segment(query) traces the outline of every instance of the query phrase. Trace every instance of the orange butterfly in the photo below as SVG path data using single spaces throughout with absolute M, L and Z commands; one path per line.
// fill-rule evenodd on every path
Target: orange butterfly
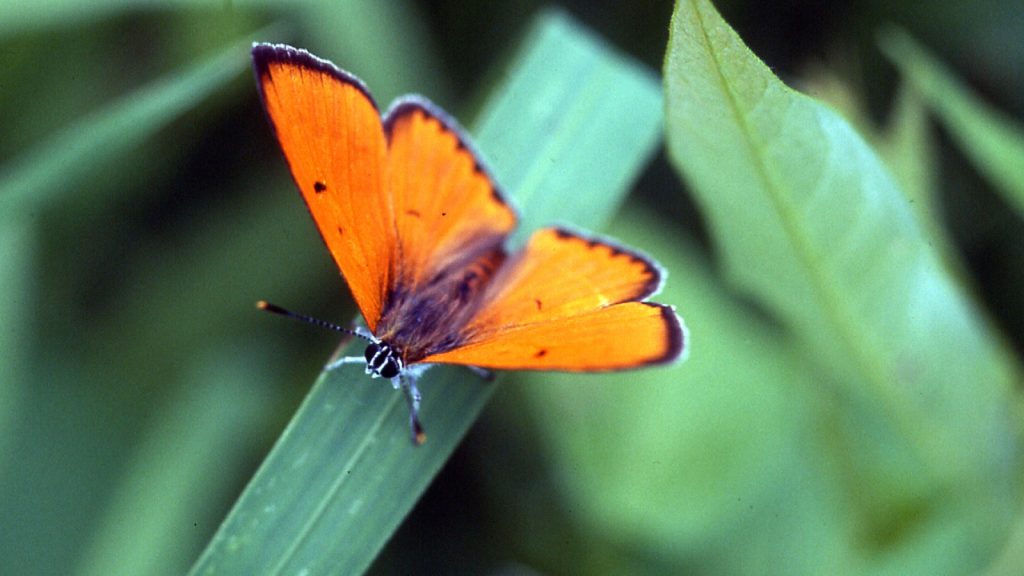
M 284 45 L 255 44 L 252 51 L 257 81 L 265 109 L 302 195 L 369 328 L 349 330 L 262 302 L 260 308 L 363 337 L 370 342 L 363 358 L 343 358 L 327 366 L 327 370 L 348 362 L 365 362 L 368 375 L 386 378 L 406 393 L 414 442 L 426 440 L 417 415 L 421 398 L 415 380 L 431 364 L 455 364 L 482 369 L 609 371 L 670 362 L 680 357 L 688 337 L 673 307 L 642 301 L 660 288 L 662 273 L 651 259 L 615 244 L 561 228 L 539 229 L 520 250 L 509 255 L 503 247 L 518 218 L 459 126 L 451 117 L 421 96 L 406 96 L 395 101 L 382 118 L 367 88 L 358 78 L 307 52 Z

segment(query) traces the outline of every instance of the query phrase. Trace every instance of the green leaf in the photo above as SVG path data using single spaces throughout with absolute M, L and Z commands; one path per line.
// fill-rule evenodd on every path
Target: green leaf
M 959 280 L 967 276 L 966 268 L 944 226 L 939 196 L 937 151 L 925 104 L 919 91 L 908 83 L 903 83 L 898 90 L 888 123 L 870 140 L 892 174 L 897 184 L 906 197 L 928 243 L 947 265 L 953 275 Z
M 941 230 L 940 210 L 936 178 L 937 164 L 934 142 L 928 126 L 926 111 L 920 93 L 911 86 L 904 84 L 897 93 L 895 106 L 885 130 L 876 141 L 880 156 L 884 159 L 900 187 L 910 201 L 918 220 L 928 228 L 934 239 L 947 238 Z
M 861 94 L 832 72 L 823 68 L 815 68 L 805 83 L 807 93 L 833 107 L 873 145 L 909 201 L 930 242 L 955 271 L 959 272 L 963 267 L 942 226 L 936 180 L 937 162 L 933 135 L 930 130 L 925 105 L 919 92 L 906 82 L 899 89 L 886 126 L 878 127 L 872 122 Z
M 832 107 L 874 146 L 923 221 L 938 225 L 936 191 L 934 177 L 936 166 L 925 106 L 918 91 L 905 82 L 900 88 L 886 125 L 881 127 L 874 124 L 868 111 L 862 93 L 829 69 L 815 67 L 802 82 L 804 90 L 818 100 Z
M 706 0 L 679 1 L 673 18 L 665 71 L 669 146 L 672 159 L 689 181 L 706 215 L 730 281 L 781 319 L 807 350 L 824 375 L 822 386 L 838 386 L 832 393 L 848 397 L 850 407 L 835 424 L 844 433 L 845 450 L 838 453 L 859 476 L 847 489 L 866 539 L 882 533 L 897 542 L 868 540 L 868 546 L 905 544 L 921 534 L 934 549 L 957 545 L 964 568 L 974 568 L 1005 534 L 1020 475 L 1019 442 L 1011 391 L 1020 374 L 981 314 L 947 272 L 890 173 L 860 137 L 830 109 L 786 87 L 747 48 Z M 935 561 L 935 555 L 920 554 L 920 562 Z
M 494 165 L 505 189 L 512 192 L 517 203 L 525 209 L 519 231 L 519 238 L 546 224 L 559 220 L 590 228 L 604 227 L 619 206 L 627 188 L 653 152 L 661 134 L 661 96 L 657 78 L 650 70 L 636 65 L 579 29 L 554 11 L 533 32 L 527 42 L 531 49 L 516 65 L 516 72 L 496 91 L 474 127 L 485 156 Z
M 8 211 L 12 206 L 26 211 L 76 190 L 73 183 L 86 180 L 104 170 L 120 165 L 138 144 L 179 116 L 194 107 L 245 69 L 241 64 L 249 45 L 247 40 L 238 42 L 183 72 L 167 76 L 130 94 L 77 122 L 4 166 L 0 176 L 0 200 Z
M 192 571 L 196 574 L 354 573 L 364 571 L 472 423 L 495 387 L 462 368 L 434 367 L 421 379 L 424 402 L 421 416 L 429 439 L 418 449 L 410 443 L 404 398 L 384 383 L 367 378 L 360 367 L 349 367 L 322 375 Z M 527 213 L 526 228 L 535 228 L 540 222 L 580 210 L 573 223 L 592 226 L 601 224 L 625 194 L 628 181 L 646 161 L 659 135 L 660 92 L 656 81 L 562 16 L 548 13 L 533 29 L 505 82 L 496 88 L 476 127 L 477 142 L 501 182 Z M 346 355 L 359 355 L 361 343 L 345 348 Z M 624 127 L 619 132 L 600 128 L 606 123 Z M 588 183 L 586 188 L 570 187 L 572 181 Z M 622 116 L 632 117 L 629 126 L 622 125 Z
M 1024 126 L 985 103 L 965 86 L 951 71 L 906 33 L 891 27 L 881 37 L 881 46 L 885 54 L 897 65 L 904 76 L 920 93 L 932 110 L 978 169 L 999 191 L 1008 203 L 1024 217 Z

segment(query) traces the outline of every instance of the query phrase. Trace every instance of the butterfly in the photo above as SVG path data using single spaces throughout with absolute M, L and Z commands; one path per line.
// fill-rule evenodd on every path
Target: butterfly
M 327 365 L 327 370 L 352 362 L 364 363 L 367 375 L 388 379 L 406 395 L 413 441 L 420 445 L 426 438 L 418 416 L 421 398 L 416 379 L 433 364 L 458 364 L 482 371 L 503 370 L 610 371 L 671 362 L 681 357 L 688 339 L 684 324 L 671 306 L 644 301 L 661 287 L 662 269 L 650 258 L 613 242 L 562 227 L 544 228 L 534 233 L 519 250 L 508 252 L 504 244 L 517 225 L 517 215 L 458 123 L 426 98 L 413 95 L 398 98 L 382 116 L 368 89 L 357 77 L 306 51 L 281 44 L 256 43 L 251 51 L 261 100 L 299 190 L 367 325 L 350 330 L 260 301 L 260 308 L 359 336 L 369 341 L 363 357 L 344 357 Z

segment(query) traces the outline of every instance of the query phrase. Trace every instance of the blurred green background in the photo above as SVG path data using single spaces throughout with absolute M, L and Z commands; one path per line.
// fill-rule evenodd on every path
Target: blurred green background
M 288 41 L 363 77 L 382 106 L 401 93 L 422 92 L 471 126 L 545 2 L 405 2 L 36 2 L 8 0 L 0 17 L 0 289 L 5 296 L 0 330 L 0 572 L 7 574 L 106 573 L 181 573 L 193 564 L 338 344 L 331 334 L 259 315 L 252 304 L 262 298 L 343 323 L 356 313 L 296 193 L 258 103 L 247 54 L 251 40 Z M 659 301 L 675 304 L 694 333 L 691 359 L 673 368 L 634 374 L 506 377 L 479 420 L 370 569 L 379 573 L 807 573 L 838 572 L 1015 574 L 1024 570 L 1024 523 L 1020 515 L 1020 361 L 1007 360 L 1010 388 L 976 387 L 1011 415 L 992 414 L 991 442 L 969 446 L 997 463 L 986 474 L 999 508 L 936 504 L 962 501 L 956 481 L 909 488 L 898 474 L 915 470 L 890 423 L 866 401 L 832 381 L 820 357 L 791 335 L 799 331 L 722 271 L 723 248 L 700 202 L 661 150 L 636 181 L 629 201 L 606 232 L 654 255 L 670 272 Z M 993 354 L 1019 357 L 1024 343 L 1024 229 L 1019 201 L 1024 163 L 1003 160 L 971 112 L 946 111 L 922 84 L 918 106 L 900 116 L 906 76 L 926 68 L 890 26 L 895 24 L 930 50 L 979 101 L 997 111 L 1019 147 L 1024 98 L 1024 15 L 1018 2 L 722 2 L 715 6 L 748 47 L 786 83 L 828 103 L 848 118 L 886 160 L 912 162 L 911 179 L 935 204 L 921 219 L 937 252 L 994 337 Z M 554 4 L 618 49 L 659 74 L 665 58 L 672 2 L 578 2 Z M 886 153 L 900 119 L 915 114 L 910 158 Z

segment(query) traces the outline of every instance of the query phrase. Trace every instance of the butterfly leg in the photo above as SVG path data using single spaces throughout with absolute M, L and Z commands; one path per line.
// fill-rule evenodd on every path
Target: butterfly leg
M 331 371 L 345 364 L 360 363 L 366 364 L 366 357 L 354 356 L 356 357 L 345 357 L 339 358 L 327 364 L 324 369 L 326 371 Z M 374 343 L 378 341 L 370 331 L 364 327 L 356 325 L 351 328 L 351 333 L 372 343 Z M 346 330 L 338 328 L 341 330 Z
M 351 364 L 356 363 L 365 364 L 366 362 L 364 357 L 342 357 L 328 363 L 324 368 L 324 371 L 332 371 L 346 364 Z
M 421 399 L 421 395 L 416 385 L 417 375 L 407 374 L 403 374 L 397 377 L 400 382 L 401 387 L 406 398 L 410 414 L 410 427 L 413 443 L 417 445 L 421 445 L 426 441 L 426 436 L 418 416 Z

